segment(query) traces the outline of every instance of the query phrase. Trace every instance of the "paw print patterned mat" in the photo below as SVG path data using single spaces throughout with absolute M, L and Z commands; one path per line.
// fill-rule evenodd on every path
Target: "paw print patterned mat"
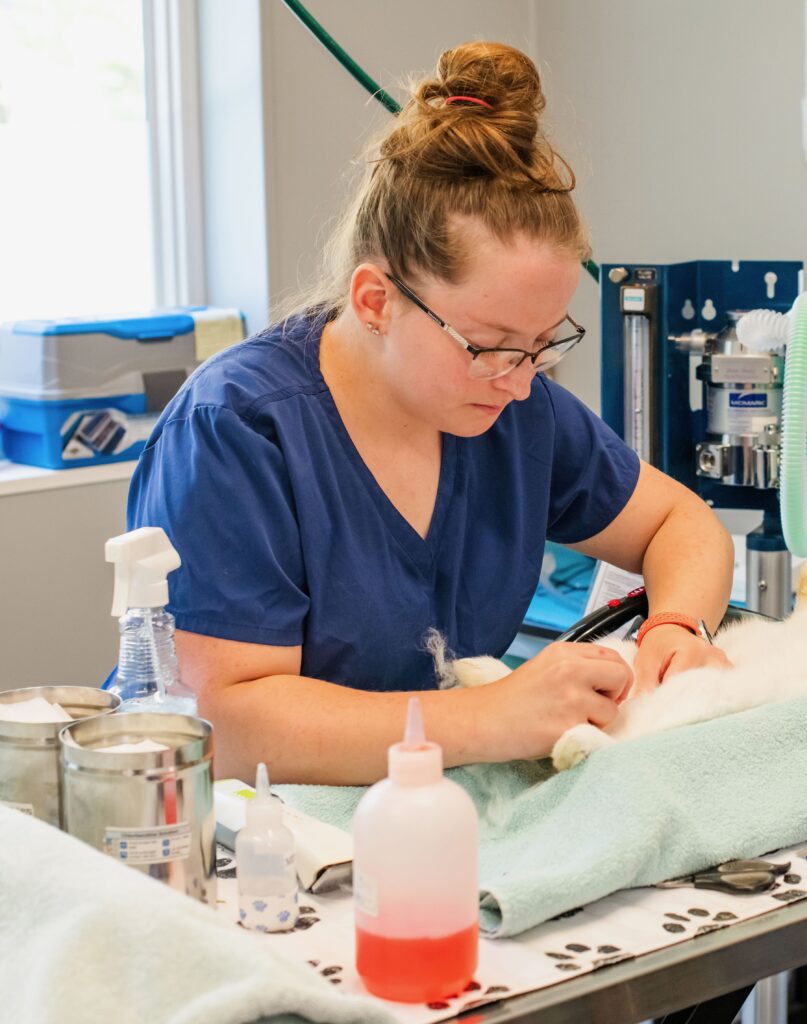
M 472 1008 L 536 990 L 736 924 L 807 897 L 807 843 L 766 857 L 777 864 L 791 863 L 789 871 L 778 879 L 776 887 L 763 894 L 738 896 L 689 887 L 666 889 L 648 887 L 620 891 L 586 906 L 569 911 L 514 938 L 480 939 L 479 967 L 475 978 L 465 990 L 436 1003 L 411 1005 L 378 1001 L 404 1024 L 426 1024 L 446 1020 Z M 355 970 L 352 897 L 349 890 L 316 896 L 300 892 L 298 921 L 294 931 L 268 934 L 262 937 L 273 949 L 299 960 L 344 992 L 354 995 L 367 994 Z M 237 868 L 233 855 L 223 847 L 218 847 L 219 911 L 238 922 Z

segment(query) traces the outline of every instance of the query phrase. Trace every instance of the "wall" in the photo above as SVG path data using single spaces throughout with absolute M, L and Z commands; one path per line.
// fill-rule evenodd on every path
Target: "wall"
M 804 77 L 804 0 L 780 0 L 770 5 L 751 0 L 682 0 L 649 3 L 644 0 L 613 0 L 605 5 L 583 0 L 538 0 L 535 47 L 545 79 L 554 138 L 579 175 L 578 198 L 591 232 L 597 262 L 643 261 L 670 262 L 694 259 L 804 259 L 807 254 L 807 169 L 802 142 L 801 105 Z M 591 329 L 579 351 L 559 368 L 559 379 L 598 410 L 600 376 L 597 287 L 586 277 L 573 307 L 575 316 Z
M 340 208 L 351 177 L 351 164 L 364 142 L 392 116 L 351 78 L 279 1 L 266 6 L 265 39 L 269 77 L 266 82 L 268 109 L 267 175 L 271 186 L 268 212 L 270 236 L 270 282 L 273 295 L 281 294 L 311 273 L 325 232 L 322 227 Z M 406 75 L 431 71 L 441 51 L 468 39 L 492 38 L 529 50 L 534 31 L 532 0 L 439 0 L 411 0 L 404 4 L 366 0 L 343 0 L 338 5 L 321 0 L 305 0 L 309 10 L 372 78 L 399 101 L 406 97 L 401 85 Z
M 0 690 L 33 685 L 59 684 L 100 685 L 117 661 L 117 624 L 110 614 L 113 578 L 112 567 L 104 562 L 104 541 L 125 531 L 125 507 L 128 479 L 0 495 L 0 536 L 2 540 L 2 584 L 0 588 Z

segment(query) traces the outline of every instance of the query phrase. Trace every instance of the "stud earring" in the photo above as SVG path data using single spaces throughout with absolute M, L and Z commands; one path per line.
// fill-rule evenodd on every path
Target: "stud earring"
M 375 335 L 380 335 L 380 331 L 378 327 L 374 325 L 370 322 L 366 322 L 366 327 L 368 331 Z

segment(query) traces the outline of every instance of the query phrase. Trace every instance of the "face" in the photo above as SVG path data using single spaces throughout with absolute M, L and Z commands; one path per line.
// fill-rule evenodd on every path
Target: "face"
M 502 346 L 532 350 L 563 321 L 580 277 L 580 265 L 574 258 L 554 252 L 549 245 L 522 237 L 505 244 L 485 234 L 473 247 L 474 256 L 462 283 L 453 285 L 438 281 L 408 282 L 427 305 L 472 344 L 481 348 Z M 385 360 L 395 397 L 412 415 L 446 433 L 470 437 L 488 430 L 508 404 L 528 398 L 535 372 L 529 359 L 506 375 L 493 379 L 471 379 L 467 371 L 472 356 L 423 312 L 390 287 L 390 316 L 387 324 Z

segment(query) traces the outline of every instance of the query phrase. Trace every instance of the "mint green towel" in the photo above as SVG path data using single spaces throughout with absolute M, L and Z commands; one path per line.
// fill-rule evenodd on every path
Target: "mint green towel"
M 651 884 L 738 857 L 752 857 L 807 840 L 807 698 L 775 704 L 608 747 L 575 768 L 535 785 L 541 765 L 532 771 L 524 763 L 456 769 L 448 774 L 467 789 L 481 813 L 480 868 L 481 927 L 491 936 L 510 936 L 620 889 Z M 353 787 L 280 786 L 277 791 L 293 806 L 347 830 L 363 788 Z M 495 807 L 490 811 L 490 792 L 496 792 Z

